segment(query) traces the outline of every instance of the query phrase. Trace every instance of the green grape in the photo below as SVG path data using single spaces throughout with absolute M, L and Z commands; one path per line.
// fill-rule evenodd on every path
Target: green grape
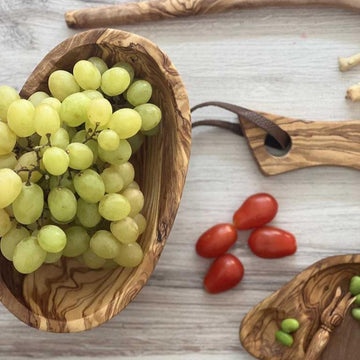
M 139 235 L 141 235 L 145 230 L 147 225 L 147 221 L 145 217 L 141 214 L 140 213 L 136 215 L 135 214 L 134 220 L 138 226 L 139 231 Z
M 91 269 L 99 269 L 103 267 L 106 261 L 106 260 L 98 256 L 90 249 L 86 250 L 88 251 L 85 251 L 82 257 L 85 265 L 89 267 Z
M 42 189 L 39 185 L 32 183 L 29 185 L 23 182 L 22 186 L 22 190 L 13 203 L 12 206 L 15 218 L 19 223 L 27 225 L 36 222 L 40 217 L 43 211 L 44 205 L 44 194 Z
M 86 122 L 88 118 L 87 115 L 87 110 L 89 105 L 91 101 L 88 96 L 82 93 L 75 93 L 70 95 L 63 100 L 60 111 L 60 117 L 63 122 L 67 125 L 71 127 L 76 127 Z
M 6 123 L 0 122 L 0 155 L 4 155 L 9 154 L 13 150 L 16 143 L 16 136 L 14 132 L 10 129 Z
M 140 234 L 138 226 L 134 219 L 133 219 L 129 217 L 124 218 L 124 219 L 114 222 L 111 223 L 110 226 L 111 233 L 114 235 L 117 240 L 124 244 L 126 244 L 131 243 L 136 241 Z
M 138 243 L 134 242 L 134 243 L 125 244 L 121 245 L 120 251 L 118 255 L 114 260 L 117 263 L 121 266 L 126 267 L 135 267 L 139 265 L 142 261 L 143 259 L 143 251 L 141 247 Z
M 0 118 L 3 122 L 7 122 L 7 114 L 9 106 L 15 101 L 20 99 L 20 97 L 16 90 L 13 88 L 5 85 L 1 85 L 3 86 L 0 86 Z
M 138 112 L 132 109 L 127 108 L 123 108 L 114 112 L 107 126 L 112 130 L 113 130 L 119 135 L 120 139 L 126 139 L 131 137 L 135 135 L 140 129 L 142 125 L 142 121 L 141 117 Z
M 15 269 L 19 272 L 24 274 L 28 274 L 33 272 L 37 270 L 43 263 L 46 257 L 46 252 L 39 245 L 36 236 L 31 236 L 21 240 L 16 246 L 13 257 L 13 262 Z
M 77 131 L 77 129 L 73 127 L 67 126 L 66 124 L 62 123 L 62 128 L 63 128 L 67 131 L 69 135 L 69 139 L 72 139 L 75 135 Z
M 103 181 L 100 175 L 93 170 L 88 169 L 76 175 L 73 180 L 76 191 L 80 197 L 84 200 L 89 203 L 96 203 L 100 201 L 103 197 L 105 193 L 105 186 Z
M 22 189 L 22 181 L 19 175 L 14 172 L 13 170 L 5 168 L 6 169 L 0 169 L 0 208 L 4 208 L 8 206 L 13 203 L 20 193 Z
M 61 104 L 61 103 L 57 98 L 51 97 L 47 97 L 41 101 L 41 104 L 45 104 L 49 105 L 54 109 L 56 110 L 58 114 L 60 114 Z
M 34 119 L 34 123 L 36 132 L 41 136 L 45 136 L 47 134 L 54 134 L 59 130 L 60 126 L 60 118 L 58 112 L 51 106 L 47 104 L 40 104 L 35 108 Z
M 50 253 L 56 253 L 60 252 L 65 248 L 67 240 L 65 232 L 59 227 L 54 225 L 46 225 L 40 229 L 37 235 L 38 242 L 42 249 Z
M 9 215 L 4 209 L 0 209 L 0 237 L 4 235 L 11 229 L 12 225 Z
M 118 192 L 123 189 L 124 183 L 124 182 L 118 169 L 119 166 L 113 165 L 111 165 L 111 166 L 105 169 L 104 170 L 101 174 L 101 176 L 105 185 L 105 192 L 108 193 L 114 193 Z
M 77 142 L 81 143 L 85 143 L 85 145 L 89 147 L 93 153 L 93 162 L 94 164 L 97 160 L 98 156 L 98 145 L 97 141 L 93 139 L 89 140 L 86 140 L 88 133 L 89 135 L 93 132 L 92 131 L 82 130 L 80 131 L 78 131 L 73 137 L 71 142 L 73 143 Z M 95 136 L 94 136 L 95 138 L 97 137 Z
M 12 261 L 16 245 L 22 240 L 30 236 L 30 232 L 26 229 L 27 228 L 14 226 L 11 230 L 6 233 L 1 239 L 0 245 L 3 256 L 10 261 Z
M 153 104 L 143 104 L 136 107 L 135 106 L 135 110 L 140 114 L 142 121 L 141 130 L 144 131 L 148 131 L 154 128 L 160 123 L 162 116 L 162 114 L 160 108 Z
M 125 196 L 118 194 L 108 194 L 103 197 L 100 201 L 99 206 L 99 212 L 101 216 L 107 220 L 111 221 L 115 221 L 120 220 L 128 216 L 131 210 L 130 203 Z
M 52 175 L 57 176 L 64 174 L 67 170 L 69 166 L 69 160 L 70 162 L 69 155 L 63 149 L 56 147 L 51 147 L 46 149 L 43 155 L 43 163 L 46 170 L 48 172 Z
M 23 137 L 27 137 L 31 135 L 35 132 L 34 119 L 35 108 L 31 102 L 27 100 L 21 99 L 13 102 L 9 107 L 7 115 L 7 119 L 8 125 L 13 132 L 18 136 Z
M 119 147 L 120 141 L 119 137 L 115 131 L 108 129 L 100 132 L 98 136 L 98 143 L 101 148 L 106 151 L 113 151 L 117 149 Z
M 132 153 L 136 153 L 139 150 L 143 143 L 145 139 L 145 135 L 141 132 L 138 132 L 138 133 L 131 137 L 127 139 L 132 149 Z
M 111 104 L 108 100 L 103 98 L 104 99 L 97 99 L 91 100 L 91 101 L 88 107 L 87 114 L 89 122 L 94 126 L 96 125 L 101 126 L 108 124 L 112 115 L 112 108 Z
M 44 262 L 49 264 L 50 263 L 54 263 L 58 261 L 60 259 L 63 254 L 63 252 L 61 251 L 57 253 L 47 253 L 46 257 L 44 261 Z
M 120 165 L 126 162 L 130 159 L 131 155 L 131 147 L 129 143 L 125 140 L 120 140 L 120 143 L 118 148 L 114 151 L 106 151 L 104 150 L 100 147 L 98 147 L 98 155 L 100 159 L 111 164 L 116 165 Z
M 136 106 L 147 103 L 150 99 L 152 95 L 152 88 L 151 84 L 147 81 L 145 80 L 137 80 L 131 84 L 126 92 L 126 98 L 129 103 L 134 106 Z
M 9 153 L 5 155 L 0 155 L 0 169 L 6 168 L 13 169 L 14 169 L 17 164 L 16 154 L 12 152 Z
M 71 139 L 71 143 L 84 143 L 87 137 L 87 131 L 85 130 L 80 130 L 75 133 Z
M 131 189 L 129 188 L 136 189 L 140 190 L 140 186 L 139 185 L 136 181 L 132 181 L 126 188 L 127 189 Z
M 26 168 L 30 170 L 37 166 L 37 156 L 35 151 L 31 151 L 31 152 L 24 153 L 18 160 L 18 162 L 14 170 L 18 171 L 22 168 Z M 42 175 L 39 171 L 35 171 L 31 173 L 30 181 L 34 183 L 35 183 L 39 181 L 41 179 Z M 19 175 L 22 180 L 23 181 L 27 181 L 28 177 L 28 171 L 21 171 L 20 170 Z
M 100 87 L 101 80 L 101 76 L 100 72 L 96 66 L 92 62 L 85 60 L 79 60 L 74 66 L 73 70 L 73 74 L 77 83 L 79 84 L 82 89 L 87 90 L 95 90 Z
M 14 216 L 12 208 L 12 205 L 10 205 L 5 208 L 4 209 L 9 215 L 9 216 L 13 217 Z
M 59 177 L 55 176 L 50 176 L 49 183 L 49 189 L 51 190 L 54 188 L 59 187 L 63 187 L 67 188 L 73 192 L 74 194 L 75 192 L 75 190 L 71 176 L 68 171 L 66 173 Z
M 122 178 L 124 183 L 124 187 L 126 187 L 132 182 L 133 182 L 135 175 L 135 170 L 133 166 L 130 162 L 126 162 L 116 167 Z
M 103 266 L 104 269 L 113 269 L 119 267 L 119 266 L 116 262 L 111 259 L 106 259 L 106 261 Z
M 130 84 L 130 76 L 128 72 L 122 68 L 118 67 L 114 67 L 106 71 L 102 74 L 101 85 L 101 89 L 106 95 L 111 96 L 116 96 L 121 94 L 127 89 Z
M 56 98 L 62 102 L 66 98 L 70 95 L 79 92 L 80 88 L 75 79 L 73 75 L 69 72 L 62 70 L 57 70 L 50 75 L 48 82 L 48 86 L 52 95 Z
M 125 189 L 122 193 L 123 196 L 126 197 L 130 204 L 131 208 L 131 210 L 129 214 L 130 217 L 133 217 L 139 213 L 142 209 L 144 205 L 144 198 L 143 194 L 140 190 L 132 188 L 128 189 Z
M 34 93 L 27 99 L 35 106 L 33 107 L 37 107 L 44 99 L 49 98 L 49 96 L 46 92 L 40 91 Z
M 65 232 L 67 239 L 67 243 L 63 251 L 63 255 L 67 257 L 76 257 L 83 254 L 89 247 L 90 238 L 88 234 L 84 228 L 80 226 L 73 226 L 65 230 Z
M 111 232 L 104 230 L 99 230 L 91 237 L 90 242 L 90 247 L 93 252 L 98 256 L 104 259 L 111 259 L 115 258 L 118 254 L 120 249 L 120 243 L 116 239 Z
M 123 61 L 119 61 L 121 62 L 117 62 L 113 67 L 119 67 L 125 69 L 129 74 L 130 78 L 130 82 L 132 82 L 134 78 L 134 70 L 132 66 L 128 63 Z
M 147 131 L 141 131 L 141 132 L 144 136 L 148 136 L 149 137 L 157 135 L 160 131 L 160 123 L 152 129 Z
M 58 187 L 51 190 L 48 196 L 48 205 L 52 216 L 58 221 L 65 223 L 69 222 L 75 217 L 77 209 L 77 202 L 75 196 L 72 191 L 67 188 Z
M 69 155 L 70 160 L 69 165 L 69 167 L 78 170 L 84 170 L 90 167 L 93 163 L 94 156 L 92 151 L 91 150 L 87 145 L 80 143 L 72 143 L 67 146 L 67 151 Z
M 90 100 L 98 99 L 100 99 L 104 98 L 102 93 L 98 91 L 94 90 L 86 90 L 81 93 L 85 94 Z
M 108 68 L 108 67 L 104 60 L 98 57 L 92 57 L 87 60 L 96 66 L 100 73 L 101 74 L 103 74 Z
M 96 141 L 92 139 L 93 140 L 89 140 L 86 142 L 86 146 L 88 146 L 92 152 L 93 154 L 93 163 L 97 163 L 96 162 L 98 158 L 98 145 Z
M 63 128 L 59 128 L 55 133 L 51 134 L 50 138 L 50 142 L 51 146 L 57 147 L 66 150 L 66 149 L 69 144 L 69 135 L 67 131 Z M 48 139 L 46 136 L 42 136 L 40 140 L 40 145 L 43 146 L 47 144 L 48 143 Z
M 81 198 L 78 199 L 77 208 L 77 218 L 82 226 L 86 227 L 87 228 L 92 228 L 99 224 L 100 220 L 101 222 L 101 217 L 98 211 L 98 205 L 94 203 L 88 203 Z

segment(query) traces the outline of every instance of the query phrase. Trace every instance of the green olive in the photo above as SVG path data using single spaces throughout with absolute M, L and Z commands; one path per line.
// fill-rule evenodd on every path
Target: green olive
M 359 293 L 356 297 L 356 299 L 354 303 L 356 305 L 360 305 L 360 295 Z
M 350 289 L 351 294 L 355 296 L 360 294 L 360 276 L 353 276 L 350 282 L 350 286 L 349 291 Z
M 352 313 L 352 317 L 357 320 L 360 321 L 360 308 L 353 308 L 351 312 Z
M 278 331 L 275 333 L 275 337 L 278 342 L 285 346 L 291 347 L 294 341 L 292 336 L 289 334 L 283 331 Z
M 298 321 L 296 319 L 292 318 L 289 318 L 282 321 L 281 326 L 282 331 L 287 332 L 285 333 L 290 333 L 294 332 L 298 330 L 300 325 Z

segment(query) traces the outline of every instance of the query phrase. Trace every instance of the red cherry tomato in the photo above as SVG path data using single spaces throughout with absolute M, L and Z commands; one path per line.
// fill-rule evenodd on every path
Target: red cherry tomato
M 230 247 L 236 242 L 237 238 L 237 231 L 235 227 L 231 224 L 223 223 L 225 224 L 219 224 L 212 227 L 202 234 L 198 240 L 196 246 L 196 250 L 199 255 L 206 258 L 210 258 L 217 257 L 227 252 Z
M 291 255 L 295 253 L 297 249 L 296 239 L 292 234 L 284 230 L 273 227 L 261 227 L 261 228 L 254 230 L 251 234 L 248 240 L 249 247 L 254 254 L 260 257 L 265 258 L 279 258 Z
M 204 287 L 208 292 L 213 294 L 218 293 L 229 290 L 234 287 L 242 280 L 244 273 L 244 268 L 242 264 L 238 258 L 230 254 L 226 254 L 221 256 L 212 263 L 204 280 Z
M 260 193 L 251 196 L 245 200 L 245 201 L 241 206 L 235 213 L 233 217 L 233 222 L 236 228 L 240 230 L 246 230 L 260 227 L 266 224 L 272 220 L 275 216 L 277 212 L 278 208 L 278 204 L 274 197 L 268 194 L 264 193 Z

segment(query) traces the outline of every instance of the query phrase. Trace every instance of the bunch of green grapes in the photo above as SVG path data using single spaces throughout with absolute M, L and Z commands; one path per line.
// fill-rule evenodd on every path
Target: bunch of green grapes
M 54 263 L 63 256 L 75 258 L 90 268 L 136 267 L 143 261 L 143 250 L 137 241 L 146 228 L 146 218 L 141 214 L 144 204 L 144 197 L 135 179 L 135 169 L 129 161 L 132 154 L 140 148 L 146 136 L 152 136 L 158 134 L 161 117 L 161 109 L 148 101 L 152 98 L 152 86 L 148 81 L 135 78 L 134 70 L 130 64 L 121 61 L 110 68 L 102 59 L 95 57 L 75 63 L 72 73 L 62 70 L 53 71 L 48 80 L 48 87 L 51 95 L 41 90 L 22 100 L 14 88 L 0 85 L 0 245 L 3 256 L 12 262 L 18 272 L 25 274 L 33 273 L 44 263 Z

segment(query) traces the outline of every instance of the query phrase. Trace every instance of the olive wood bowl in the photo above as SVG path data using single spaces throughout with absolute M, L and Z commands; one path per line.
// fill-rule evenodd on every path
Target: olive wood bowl
M 29 77 L 21 91 L 21 96 L 25 98 L 37 91 L 48 91 L 47 82 L 49 76 L 54 70 L 62 69 L 71 71 L 75 63 L 79 60 L 95 56 L 101 57 L 110 65 L 122 60 L 131 63 L 137 76 L 148 80 L 153 86 L 153 95 L 151 100 L 162 109 L 163 116 L 160 133 L 156 136 L 147 138 L 141 150 L 131 160 L 136 170 L 136 179 L 140 185 L 145 197 L 145 204 L 142 212 L 149 222 L 145 232 L 139 240 L 144 252 L 143 262 L 137 268 L 124 268 L 97 270 L 89 270 L 73 259 L 62 259 L 59 263 L 44 265 L 35 273 L 24 276 L 18 273 L 10 262 L 0 256 L 0 300 L 7 309 L 23 322 L 35 328 L 55 332 L 77 332 L 93 328 L 114 317 L 132 301 L 146 283 L 153 271 L 168 237 L 178 209 L 187 171 L 191 144 L 191 123 L 188 97 L 182 81 L 177 71 L 167 56 L 152 42 L 142 37 L 122 31 L 109 29 L 97 29 L 78 34 L 66 40 L 49 52 Z
M 351 306 L 346 306 L 341 309 L 334 307 L 329 315 L 327 309 L 334 299 L 337 289 L 341 289 L 342 295 L 349 293 L 349 285 L 352 277 L 360 274 L 360 255 L 341 255 L 323 259 L 312 265 L 299 274 L 280 289 L 268 297 L 252 309 L 243 319 L 240 328 L 240 340 L 244 348 L 257 359 L 270 360 L 341 360 L 359 360 L 359 350 L 360 328 L 359 322 L 352 318 L 350 311 Z M 275 339 L 275 332 L 280 329 L 281 321 L 287 318 L 296 318 L 300 323 L 300 329 L 294 334 L 294 344 L 290 347 L 280 345 Z M 354 299 L 350 299 L 348 304 L 351 305 Z

